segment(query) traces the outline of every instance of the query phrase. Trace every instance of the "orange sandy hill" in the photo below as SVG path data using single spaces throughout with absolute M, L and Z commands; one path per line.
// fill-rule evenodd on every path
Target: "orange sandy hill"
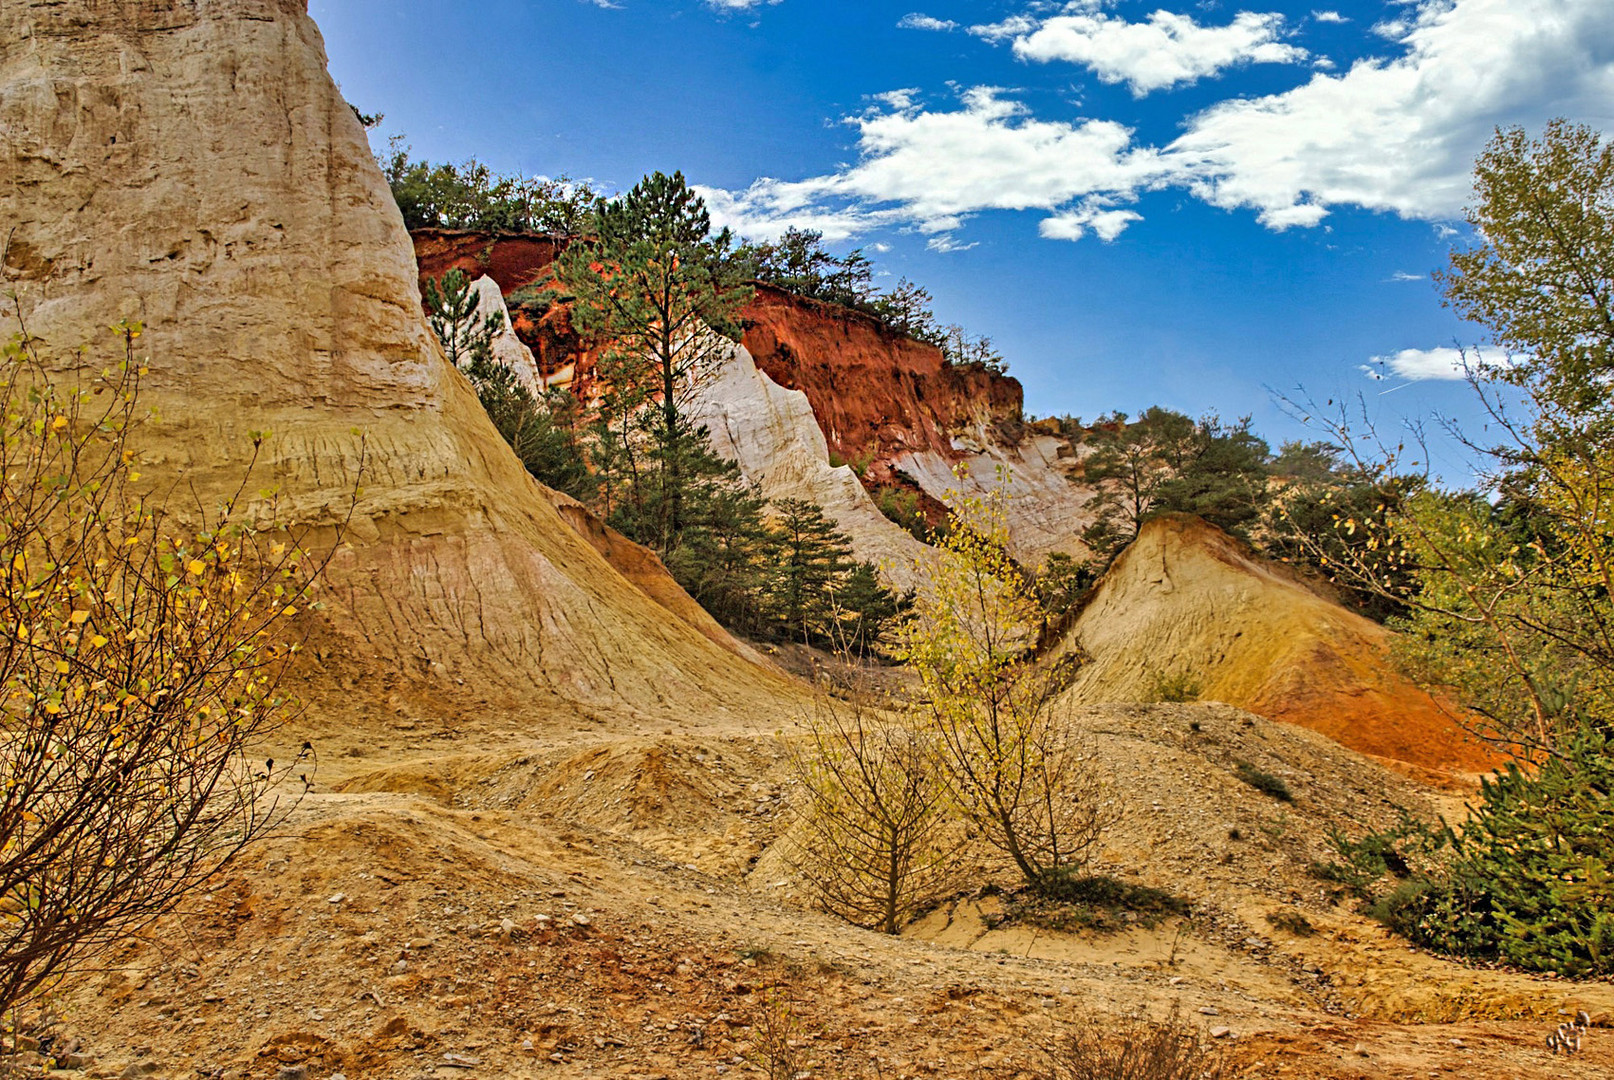
M 1163 684 L 1174 681 L 1203 700 L 1219 701 L 1315 730 L 1354 750 L 1418 769 L 1458 774 L 1485 771 L 1497 762 L 1494 752 L 1461 730 L 1449 709 L 1395 672 L 1386 654 L 1390 631 L 1318 595 L 1288 571 L 1258 558 L 1244 545 L 1196 517 L 1173 515 L 1152 519 L 1109 570 L 1059 648 L 1066 651 L 1079 647 L 1088 657 L 1070 693 L 1081 702 L 1159 701 Z
M 529 731 L 766 716 L 797 691 L 779 674 L 742 658 L 719 629 L 666 594 L 690 619 L 675 619 L 601 557 L 621 538 L 581 535 L 563 520 L 550 493 L 531 480 L 487 419 L 468 382 L 450 366 L 422 317 L 413 246 L 355 115 L 328 78 L 322 41 L 300 0 L 233 0 L 202 4 L 114 4 L 72 0 L 55 4 L 0 3 L 0 174 L 0 237 L 7 238 L 4 274 L 33 333 L 64 366 L 85 363 L 74 350 L 110 343 L 105 327 L 123 316 L 144 320 L 145 399 L 163 418 L 146 432 L 152 476 L 183 477 L 201 506 L 238 486 L 256 429 L 274 432 L 250 490 L 278 485 L 284 524 L 321 528 L 327 544 L 360 488 L 350 527 L 330 569 L 326 624 L 315 634 L 328 669 L 325 727 L 363 743 L 352 718 L 410 711 L 452 728 L 456 718 L 515 717 Z M 641 552 L 626 560 L 651 593 L 677 590 Z

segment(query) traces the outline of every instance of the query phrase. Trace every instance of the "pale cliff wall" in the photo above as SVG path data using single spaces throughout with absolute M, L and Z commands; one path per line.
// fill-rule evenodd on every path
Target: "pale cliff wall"
M 107 344 L 106 324 L 126 316 L 146 323 L 147 398 L 163 415 L 149 445 L 156 475 L 182 475 L 206 498 L 238 483 L 252 430 L 273 430 L 260 482 L 279 484 L 296 522 L 328 525 L 344 515 L 356 483 L 363 485 L 349 540 L 332 565 L 329 630 L 359 685 L 405 677 L 447 689 L 444 708 L 509 709 L 624 719 L 753 714 L 789 686 L 655 606 L 566 524 L 488 424 L 466 380 L 447 364 L 422 318 L 413 248 L 356 118 L 328 77 L 322 42 L 301 0 L 2 0 L 0 9 L 0 238 L 9 238 L 3 269 L 33 331 L 65 365 L 84 343 Z M 357 429 L 366 435 L 362 479 Z
M 849 465 L 831 466 L 827 446 L 805 393 L 782 388 L 758 368 L 749 351 L 738 345 L 692 403 L 691 415 L 709 428 L 714 451 L 738 464 L 743 476 L 771 499 L 797 498 L 818 504 L 850 541 L 856 558 L 873 562 L 887 581 L 905 589 L 919 583 L 915 565 L 927 562 L 931 550 L 881 513 Z

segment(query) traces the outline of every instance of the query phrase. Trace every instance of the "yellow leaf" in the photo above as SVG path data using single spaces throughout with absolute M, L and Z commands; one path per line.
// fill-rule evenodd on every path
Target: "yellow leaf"
M 73 625 L 81 625 L 87 621 L 89 617 L 89 612 L 84 610 L 75 610 L 70 617 L 70 620 Z
M 66 416 L 57 416 L 52 423 L 52 429 L 58 431 L 66 427 L 68 423 Z
M 194 576 L 200 576 L 205 570 L 205 564 L 200 560 L 193 559 L 187 565 L 188 572 Z
M 70 664 L 64 660 L 56 660 L 55 667 L 58 674 L 68 674 L 70 670 Z

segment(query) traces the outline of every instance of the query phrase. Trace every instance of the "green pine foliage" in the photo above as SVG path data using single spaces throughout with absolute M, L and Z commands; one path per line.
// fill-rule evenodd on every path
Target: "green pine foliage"
M 456 368 L 465 369 L 478 359 L 488 361 L 492 342 L 504 328 L 503 315 L 497 312 L 485 317 L 479 314 L 479 298 L 468 277 L 460 270 L 454 269 L 447 272 L 442 279 L 427 279 L 423 294 L 428 313 L 428 321 L 443 347 L 448 359 Z
M 388 152 L 377 157 L 408 229 L 437 228 L 503 233 L 538 232 L 572 235 L 586 230 L 599 195 L 586 182 L 575 182 L 566 177 L 523 179 L 501 176 L 474 159 L 458 165 L 413 160 L 401 135 L 390 140 Z
M 1100 490 L 1093 503 L 1096 519 L 1084 532 L 1083 539 L 1098 555 L 1114 555 L 1135 539 L 1144 521 L 1159 514 L 1177 512 L 1197 515 L 1234 535 L 1248 540 L 1268 501 L 1268 445 L 1251 431 L 1248 417 L 1230 426 L 1212 415 L 1197 421 L 1168 409 L 1153 406 L 1132 422 L 1121 412 L 1101 419 L 1089 437 L 1092 448 L 1084 463 L 1085 480 Z
M 450 361 L 466 373 L 491 421 L 533 477 L 548 486 L 584 501 L 592 498 L 598 485 L 587 465 L 581 441 L 577 403 L 566 390 L 547 389 L 537 394 L 521 383 L 515 372 L 492 356 L 491 343 L 504 327 L 502 314 L 480 315 L 476 292 L 462 271 L 451 270 L 441 279 L 428 279 L 423 290 L 429 321 Z
M 676 580 L 713 616 L 735 631 L 762 638 L 789 638 L 868 655 L 905 608 L 905 600 L 881 584 L 872 566 L 852 559 L 850 543 L 812 503 L 792 499 L 771 506 L 711 444 L 708 432 L 693 420 L 689 405 L 705 379 L 726 359 L 739 335 L 738 311 L 751 294 L 733 257 L 727 232 L 712 233 L 706 208 L 681 177 L 657 173 L 617 200 L 597 204 L 593 237 L 572 245 L 558 265 L 558 280 L 576 299 L 572 322 L 599 349 L 599 399 L 587 408 L 560 389 L 531 390 L 492 355 L 492 341 L 504 327 L 500 316 L 482 317 L 472 285 L 458 270 L 425 284 L 429 320 L 450 359 L 469 376 L 490 419 L 535 478 L 592 506 L 611 527 L 656 551 Z
M 1600 977 L 1614 974 L 1614 742 L 1608 729 L 1588 725 L 1560 743 L 1561 753 L 1533 769 L 1511 762 L 1505 770 L 1484 781 L 1478 802 L 1459 834 L 1450 833 L 1451 855 L 1431 871 L 1403 876 L 1393 890 L 1379 895 L 1372 877 L 1374 845 L 1365 841 L 1352 851 L 1351 874 L 1334 877 L 1371 899 L 1368 912 L 1416 943 L 1439 951 L 1576 977 Z

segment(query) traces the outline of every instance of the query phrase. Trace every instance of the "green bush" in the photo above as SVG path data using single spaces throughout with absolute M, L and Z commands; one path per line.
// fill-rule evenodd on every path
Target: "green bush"
M 1185 671 L 1178 671 L 1167 674 L 1158 672 L 1151 677 L 1148 694 L 1151 700 L 1166 703 L 1191 703 L 1199 700 L 1202 690 L 1202 684 L 1192 673 Z
M 919 493 L 890 487 L 879 489 L 874 498 L 875 504 L 884 516 L 907 531 L 922 542 L 929 542 L 931 530 L 919 505 Z
M 1327 840 L 1337 856 L 1331 861 L 1314 863 L 1312 870 L 1315 877 L 1343 885 L 1358 898 L 1369 901 L 1377 899 L 1381 882 L 1388 876 L 1402 881 L 1414 875 L 1413 863 L 1423 864 L 1454 840 L 1451 830 L 1442 823 L 1438 827 L 1416 820 L 1403 810 L 1396 826 L 1366 834 L 1360 840 L 1352 841 L 1338 828 L 1330 829 Z

